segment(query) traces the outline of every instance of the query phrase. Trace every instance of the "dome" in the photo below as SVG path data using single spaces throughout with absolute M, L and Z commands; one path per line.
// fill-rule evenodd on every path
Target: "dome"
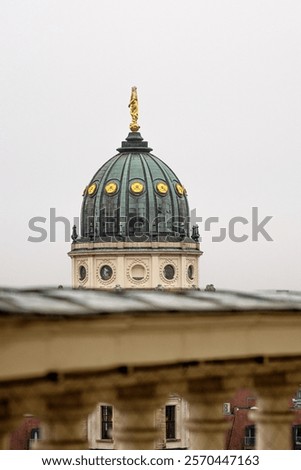
M 148 147 L 148 143 L 144 141 L 139 132 L 130 132 L 121 147 L 117 149 L 118 153 L 105 163 L 95 174 L 85 190 L 81 213 L 81 240 L 128 241 L 160 240 L 177 241 L 190 238 L 189 219 L 189 208 L 185 189 L 176 175 L 164 162 L 151 153 L 152 149 Z

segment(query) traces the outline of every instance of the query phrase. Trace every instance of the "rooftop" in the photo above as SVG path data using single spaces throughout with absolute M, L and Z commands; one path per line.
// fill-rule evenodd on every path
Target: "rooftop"
M 104 315 L 118 313 L 128 313 L 137 314 L 145 312 L 156 314 L 165 313 L 173 314 L 186 312 L 205 313 L 238 312 L 238 314 L 262 311 L 275 311 L 280 313 L 284 311 L 301 311 L 301 291 L 273 291 L 251 292 L 224 291 L 208 292 L 197 290 L 184 290 L 177 293 L 164 291 L 144 290 L 138 289 L 109 291 L 63 288 L 17 289 L 3 288 L 0 291 L 0 316 L 10 315 L 59 316 L 67 317 Z

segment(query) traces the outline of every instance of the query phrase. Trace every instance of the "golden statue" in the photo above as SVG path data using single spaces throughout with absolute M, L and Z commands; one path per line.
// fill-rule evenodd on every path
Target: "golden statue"
M 132 87 L 130 102 L 128 106 L 130 108 L 130 112 L 132 120 L 132 121 L 129 127 L 132 132 L 137 132 L 140 128 L 140 127 L 137 122 L 138 120 L 138 104 L 137 87 Z

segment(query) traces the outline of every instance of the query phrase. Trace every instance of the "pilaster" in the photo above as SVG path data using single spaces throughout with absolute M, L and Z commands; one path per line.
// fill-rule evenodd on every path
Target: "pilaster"
M 159 436 L 159 430 L 156 425 L 156 420 L 155 418 L 156 410 L 166 401 L 166 396 L 159 395 L 156 383 L 148 383 L 146 384 L 132 385 L 121 387 L 116 389 L 117 394 L 116 407 L 119 412 L 119 419 L 115 426 L 114 437 L 116 444 L 116 449 L 143 450 L 155 449 L 155 444 Z
M 189 402 L 189 417 L 187 427 L 190 432 L 190 449 L 196 450 L 201 449 L 211 449 L 217 450 L 225 448 L 225 435 L 229 424 L 222 413 L 222 405 L 229 397 L 230 391 L 227 387 L 222 377 L 216 376 L 206 378 L 194 379 L 189 380 L 187 384 L 187 399 Z
M 292 422 L 294 417 L 294 413 L 292 409 L 289 405 L 290 400 L 293 395 L 295 388 L 287 382 L 285 373 L 271 373 L 254 376 L 254 387 L 257 393 L 257 405 L 258 409 L 250 412 L 250 418 L 256 423 L 256 450 L 288 450 L 292 449 Z

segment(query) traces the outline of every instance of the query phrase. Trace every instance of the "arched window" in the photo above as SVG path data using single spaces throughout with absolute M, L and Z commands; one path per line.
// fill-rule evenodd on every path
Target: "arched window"
M 36 428 L 32 428 L 30 432 L 29 438 L 27 443 L 27 447 L 28 449 L 32 449 L 35 442 L 39 440 L 41 437 L 40 428 L 38 427 L 34 427 Z

